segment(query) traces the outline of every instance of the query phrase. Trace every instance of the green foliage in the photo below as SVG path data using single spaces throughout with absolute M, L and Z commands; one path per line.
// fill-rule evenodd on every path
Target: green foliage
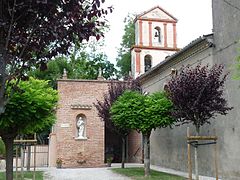
M 131 55 L 130 51 L 131 47 L 135 44 L 135 32 L 134 15 L 129 15 L 124 19 L 125 26 L 124 30 L 125 32 L 122 38 L 121 47 L 118 51 L 117 64 L 117 65 L 120 69 L 120 73 L 122 77 L 126 77 L 129 75 L 129 71 L 131 71 Z
M 104 45 L 101 43 L 96 45 L 95 41 L 93 39 L 92 42 L 88 44 L 76 42 L 75 46 L 71 50 L 71 56 L 64 56 L 58 57 L 54 59 L 47 64 L 47 68 L 45 71 L 41 71 L 40 68 L 34 69 L 28 75 L 36 78 L 45 80 L 49 80 L 49 84 L 56 89 L 56 80 L 61 78 L 63 74 L 65 68 L 67 72 L 67 77 L 70 79 L 97 79 L 99 73 L 99 69 L 103 70 L 102 71 L 102 76 L 106 79 L 111 79 L 115 77 L 117 73 L 117 71 L 114 66 L 111 62 L 107 60 L 107 56 L 97 48 L 100 48 Z
M 0 117 L 0 135 L 7 134 L 27 133 L 37 132 L 49 128 L 53 124 L 55 119 L 55 115 L 54 108 L 56 108 L 58 98 L 57 91 L 50 88 L 47 81 L 32 79 L 34 78 L 30 78 L 29 81 L 21 81 L 19 84 L 19 89 L 15 92 L 7 105 L 4 113 Z
M 71 71 L 71 68 L 67 61 L 68 60 L 64 57 L 58 57 L 53 60 L 48 62 L 47 67 L 48 68 L 44 71 L 42 71 L 38 68 L 39 69 L 35 69 L 29 72 L 29 76 L 33 76 L 32 77 L 44 80 L 48 80 L 50 86 L 56 88 L 56 80 L 60 78 L 61 78 L 62 74 L 63 74 L 63 70 L 66 69 L 67 71 Z
M 167 97 L 164 92 L 157 92 L 153 94 L 146 96 L 143 95 L 138 92 L 130 91 L 126 91 L 123 95 L 118 98 L 111 108 L 112 120 L 117 127 L 124 128 L 133 129 L 143 133 L 142 134 L 150 134 L 152 129 L 156 129 L 158 127 L 165 127 L 170 126 L 174 123 L 174 119 L 171 117 L 170 113 L 173 107 L 171 101 Z
M 131 179 L 140 180 L 184 180 L 185 178 L 179 176 L 171 175 L 166 173 L 160 172 L 154 170 L 150 170 L 151 172 L 151 176 L 149 177 L 144 177 L 144 169 L 142 168 L 137 167 L 135 168 L 116 168 L 112 169 L 113 172 L 121 174 L 131 178 Z

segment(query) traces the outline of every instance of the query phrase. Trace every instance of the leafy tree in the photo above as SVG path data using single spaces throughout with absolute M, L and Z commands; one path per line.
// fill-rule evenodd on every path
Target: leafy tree
M 223 75 L 222 76 L 224 67 L 223 65 L 217 65 L 217 64 L 210 68 L 207 66 L 202 66 L 199 63 L 195 68 L 187 66 L 180 71 L 179 75 L 175 76 L 168 82 L 167 87 L 168 94 L 174 105 L 175 110 L 174 111 L 173 116 L 183 123 L 192 123 L 196 128 L 197 133 L 201 132 L 200 131 L 200 127 L 207 123 L 209 124 L 211 119 L 215 118 L 217 114 L 226 115 L 228 111 L 232 109 L 231 107 L 228 107 L 227 102 L 223 96 L 224 88 L 224 83 L 227 77 L 227 74 Z
M 48 80 L 50 86 L 56 89 L 57 85 L 56 81 L 61 78 L 64 70 L 65 69 L 69 72 L 72 70 L 70 66 L 65 57 L 61 56 L 62 57 L 56 57 L 56 58 L 52 60 L 47 63 L 47 68 L 45 71 L 41 71 L 40 68 L 34 69 L 29 72 L 28 75 L 35 78 L 43 80 Z
M 115 126 L 112 120 L 110 113 L 110 109 L 112 105 L 117 99 L 120 96 L 127 90 L 130 90 L 141 91 L 140 85 L 138 79 L 134 80 L 130 78 L 126 81 L 111 81 L 108 88 L 108 92 L 104 94 L 104 98 L 103 101 L 97 101 L 97 104 L 95 104 L 96 109 L 97 107 L 99 117 L 105 122 L 105 127 L 121 136 L 122 140 L 122 168 L 124 168 L 125 158 L 125 146 L 126 138 L 130 131 L 130 129 L 126 128 L 122 128 Z
M 106 9 L 101 8 L 102 3 L 104 3 L 104 0 L 70 0 L 66 1 L 58 0 L 53 1 L 47 0 L 28 1 L 24 0 L 1 0 L 0 3 L 0 82 L 0 114 L 4 112 L 5 106 L 9 98 L 6 89 L 11 87 L 13 92 L 18 81 L 10 81 L 14 79 L 20 79 L 24 77 L 31 66 L 38 65 L 44 70 L 46 67 L 45 63 L 53 57 L 59 54 L 69 54 L 69 48 L 77 38 L 81 43 L 84 39 L 88 40 L 90 36 L 95 36 L 98 40 L 103 34 L 102 27 L 105 26 L 105 17 L 112 8 L 110 7 Z
M 135 32 L 134 15 L 129 14 L 125 19 L 124 21 L 125 25 L 124 32 L 125 30 L 123 37 L 122 36 L 121 48 L 118 49 L 117 65 L 120 69 L 120 74 L 123 76 L 121 77 L 126 77 L 129 75 L 129 71 L 131 71 L 131 54 L 130 50 L 131 48 L 135 43 Z
M 96 45 L 96 41 L 90 39 L 90 45 L 85 43 L 78 43 L 71 48 L 71 54 L 68 56 L 63 56 L 57 57 L 51 61 L 47 63 L 47 68 L 45 71 L 41 71 L 40 68 L 35 68 L 29 72 L 29 75 L 39 79 L 49 80 L 50 85 L 56 89 L 56 80 L 61 78 L 63 74 L 64 69 L 66 69 L 68 78 L 73 79 L 97 79 L 100 68 L 102 71 L 102 76 L 106 79 L 111 79 L 116 77 L 117 71 L 112 63 L 107 60 L 107 56 L 100 50 L 96 49 L 103 46 L 104 44 Z
M 55 119 L 55 115 L 54 108 L 56 108 L 58 98 L 57 91 L 50 88 L 47 81 L 37 80 L 30 78 L 29 81 L 20 81 L 19 85 L 19 89 L 15 91 L 15 92 L 7 105 L 4 113 L 0 115 L 0 136 L 1 136 L 6 148 L 6 170 L 7 180 L 13 180 L 13 142 L 15 137 L 19 134 L 26 134 L 41 131 L 47 128 L 51 127 Z
M 111 109 L 111 114 L 112 120 L 115 126 L 121 129 L 125 128 L 128 129 L 132 129 L 142 133 L 143 137 L 144 149 L 144 160 L 145 176 L 149 176 L 150 170 L 150 137 L 152 129 L 160 128 L 164 128 L 173 124 L 175 120 L 171 116 L 172 104 L 170 100 L 169 100 L 164 92 L 157 92 L 153 94 L 146 96 L 143 95 L 138 92 L 132 91 L 127 91 L 122 94 L 112 106 Z
M 179 75 L 175 76 L 174 75 L 167 85 L 167 89 L 169 97 L 173 103 L 175 109 L 172 115 L 182 123 L 191 123 L 196 127 L 197 136 L 200 132 L 200 127 L 207 123 L 210 124 L 210 120 L 215 118 L 217 114 L 226 115 L 228 111 L 232 109 L 231 107 L 228 107 L 227 102 L 223 96 L 224 88 L 224 83 L 227 77 L 227 74 L 223 75 L 222 76 L 224 67 L 223 65 L 217 65 L 217 64 L 210 68 L 207 66 L 201 66 L 199 63 L 195 68 L 187 66 L 180 71 Z M 196 158 L 195 162 L 195 166 L 197 167 L 197 158 Z M 196 167 L 196 176 L 198 177 L 198 172 Z M 196 147 L 195 152 L 197 157 L 197 149 Z

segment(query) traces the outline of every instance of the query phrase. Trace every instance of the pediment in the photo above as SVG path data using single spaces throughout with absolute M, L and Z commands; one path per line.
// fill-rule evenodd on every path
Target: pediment
M 147 11 L 142 13 L 143 14 L 138 15 L 138 19 L 155 19 L 164 20 L 177 21 L 177 19 L 169 13 L 160 7 L 158 6 L 155 7 Z

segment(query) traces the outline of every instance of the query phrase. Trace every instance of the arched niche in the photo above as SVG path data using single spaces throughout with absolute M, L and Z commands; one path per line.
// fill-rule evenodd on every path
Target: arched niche
M 75 122 L 76 132 L 75 136 L 76 138 L 77 139 L 87 139 L 86 134 L 86 124 L 87 126 L 86 116 L 84 114 L 81 114 L 77 115 Z

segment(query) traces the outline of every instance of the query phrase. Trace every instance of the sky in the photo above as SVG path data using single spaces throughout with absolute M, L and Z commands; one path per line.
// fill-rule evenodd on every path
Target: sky
M 178 19 L 177 28 L 177 45 L 180 49 L 185 46 L 195 39 L 203 35 L 212 33 L 212 5 L 211 0 L 106 0 L 103 6 L 108 6 L 112 5 L 114 8 L 113 12 L 107 16 L 110 26 L 110 30 L 105 35 L 105 52 L 108 56 L 108 60 L 115 64 L 116 59 L 117 55 L 117 50 L 120 46 L 121 41 L 124 33 L 124 18 L 130 13 L 135 13 L 139 14 L 152 8 L 152 7 L 159 6 L 165 10 Z

